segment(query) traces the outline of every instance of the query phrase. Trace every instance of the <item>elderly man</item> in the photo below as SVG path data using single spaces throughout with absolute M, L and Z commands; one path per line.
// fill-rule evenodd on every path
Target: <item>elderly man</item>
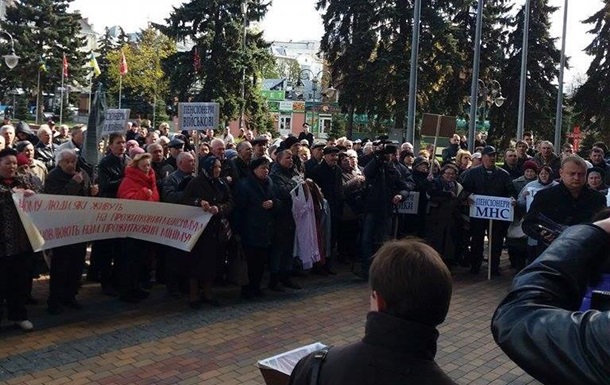
M 86 255 L 86 242 L 54 248 L 51 255 L 50 279 L 49 284 L 48 311 L 52 314 L 58 314 L 62 312 L 63 306 L 78 310 L 82 308 L 76 299 Z M 57 167 L 50 172 L 46 180 L 44 192 L 48 194 L 76 196 L 97 196 L 99 186 L 90 184 L 90 180 L 87 174 L 77 169 L 78 157 L 74 149 L 64 149 L 57 153 Z
M 10 148 L 12 148 L 15 140 L 15 128 L 11 125 L 5 125 L 1 127 L 0 128 L 0 135 L 4 136 L 5 142 L 5 147 Z
M 44 163 L 46 167 L 49 172 L 53 170 L 56 164 L 55 154 L 57 151 L 59 146 L 52 142 L 52 132 L 48 125 L 42 124 L 36 133 L 39 139 L 38 143 L 35 147 L 35 158 L 39 160 Z
M 472 167 L 461 175 L 461 183 L 467 193 L 498 197 L 516 197 L 517 193 L 510 176 L 506 170 L 495 166 L 495 162 L 497 153 L 494 147 L 490 146 L 485 146 L 482 152 L 482 167 Z M 485 234 L 489 225 L 488 220 L 475 218 L 471 218 L 471 249 L 470 253 L 471 273 L 478 274 L 483 260 L 484 242 Z M 491 254 L 491 270 L 493 275 L 500 275 L 499 263 L 503 245 L 503 241 L 508 229 L 507 222 L 494 220 L 492 227 L 492 233 L 487 235 L 493 238 Z
M 562 162 L 560 157 L 553 152 L 553 144 L 550 142 L 545 140 L 540 142 L 540 151 L 533 159 L 537 163 L 539 167 L 548 166 L 553 170 L 552 178 L 555 179 L 559 178 L 559 171 Z
M 232 161 L 234 170 L 235 169 L 238 179 L 242 179 L 252 175 L 252 171 L 250 167 L 250 163 L 252 159 L 253 155 L 253 147 L 251 143 L 247 141 L 242 141 L 237 144 L 237 155 Z
M 343 347 L 335 347 L 312 353 L 298 362 L 289 379 L 289 385 L 302 385 L 317 384 L 321 385 L 406 384 L 424 384 L 451 385 L 455 384 L 439 367 L 434 361 L 438 335 L 437 327 L 445 320 L 450 304 L 452 289 L 452 276 L 436 251 L 424 243 L 411 239 L 387 242 L 376 254 L 370 269 L 370 311 L 367 316 L 364 339 Z

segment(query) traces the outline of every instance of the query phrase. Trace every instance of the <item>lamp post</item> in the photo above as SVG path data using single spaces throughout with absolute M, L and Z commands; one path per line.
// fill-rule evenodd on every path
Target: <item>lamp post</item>
M 242 48 L 242 53 L 245 57 L 246 48 L 247 26 L 247 18 L 248 4 L 248 0 L 243 0 L 241 4 L 241 9 L 243 20 L 243 25 Z M 244 121 L 245 107 L 245 87 L 246 69 L 245 62 L 242 69 L 241 92 L 241 99 L 242 99 L 240 115 L 239 124 L 240 129 L 243 128 Z
M 472 124 L 471 127 L 476 127 L 477 120 L 483 126 L 490 110 L 492 106 L 500 107 L 505 103 L 506 98 L 502 96 L 501 84 L 496 80 L 492 80 L 487 83 L 480 79 L 477 79 L 477 103 L 475 107 L 476 109 L 475 115 L 470 117 L 472 122 L 474 121 L 475 124 Z M 474 140 L 473 142 L 472 148 L 474 151 Z M 473 110 L 472 105 L 471 103 L 471 110 Z
M 316 92 L 318 89 L 318 82 L 320 82 L 320 88 L 322 88 L 322 80 L 321 75 L 325 72 L 330 74 L 327 70 L 322 70 L 315 74 L 309 69 L 303 69 L 299 72 L 298 81 L 297 79 L 296 89 L 300 92 L 304 92 L 304 84 L 302 80 L 303 79 L 302 74 L 307 73 L 311 75 L 312 88 L 312 102 L 315 107 L 316 101 Z M 325 90 L 321 91 L 321 96 L 332 97 L 336 90 L 332 85 L 328 85 L 330 86 Z M 314 127 L 314 110 L 312 107 L 311 112 L 312 113 L 311 120 L 311 124 L 312 130 Z M 306 100 L 305 96 L 303 100 Z M 309 81 L 309 75 L 308 78 Z

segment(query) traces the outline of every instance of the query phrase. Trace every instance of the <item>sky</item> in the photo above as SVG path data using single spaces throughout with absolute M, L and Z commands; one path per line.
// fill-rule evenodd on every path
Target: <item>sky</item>
M 172 7 L 181 5 L 185 0 L 105 0 L 101 2 L 93 0 L 74 0 L 71 6 L 71 10 L 79 10 L 82 16 L 88 18 L 97 32 L 102 32 L 105 26 L 121 25 L 127 32 L 134 32 L 145 27 L 149 21 L 156 22 L 161 22 L 171 13 Z M 319 40 L 323 33 L 322 23 L 320 13 L 315 10 L 315 4 L 318 0 L 272 0 L 272 4 L 266 17 L 261 26 L 268 41 L 282 41 Z M 602 0 L 581 0 L 577 2 L 570 0 L 569 9 L 566 48 L 566 54 L 570 59 L 571 70 L 567 71 L 565 77 L 567 84 L 573 83 L 574 78 L 585 74 L 591 59 L 581 51 L 592 41 L 592 36 L 586 33 L 591 25 L 584 25 L 580 22 L 602 8 Z M 560 49 L 562 29 L 564 0 L 549 0 L 550 5 L 560 7 L 553 17 L 552 36 L 558 38 L 557 45 Z M 517 0 L 518 7 L 524 4 L 525 0 Z

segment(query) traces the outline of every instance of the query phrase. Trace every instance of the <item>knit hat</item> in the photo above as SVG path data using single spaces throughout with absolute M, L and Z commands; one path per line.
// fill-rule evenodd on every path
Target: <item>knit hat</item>
M 535 161 L 529 160 L 525 162 L 524 161 L 523 168 L 524 171 L 529 169 L 534 170 L 537 174 L 538 172 L 538 165 Z

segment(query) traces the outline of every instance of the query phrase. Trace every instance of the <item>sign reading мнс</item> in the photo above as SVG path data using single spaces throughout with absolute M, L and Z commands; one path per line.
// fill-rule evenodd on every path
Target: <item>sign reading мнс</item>
M 513 201 L 511 198 L 477 195 L 472 195 L 471 197 L 474 202 L 470 207 L 470 217 L 476 218 L 508 221 L 513 222 L 514 210 Z

